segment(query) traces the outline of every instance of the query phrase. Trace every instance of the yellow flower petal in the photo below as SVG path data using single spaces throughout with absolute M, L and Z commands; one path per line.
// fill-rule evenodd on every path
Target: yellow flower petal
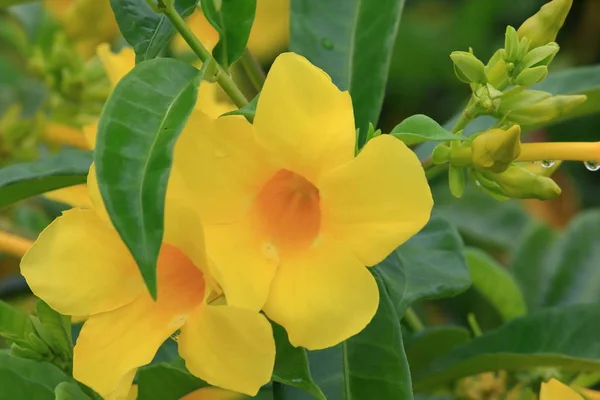
M 276 53 L 285 48 L 289 40 L 289 16 L 290 4 L 289 0 L 257 0 L 256 13 L 248 43 L 248 47 L 254 56 L 261 61 L 266 61 L 273 57 Z
M 186 395 L 179 400 L 238 400 L 243 399 L 247 397 L 239 393 L 234 392 L 222 389 L 215 387 L 206 387 L 197 390 Z
M 204 293 L 204 283 L 202 274 L 182 252 L 171 246 L 163 245 L 158 262 L 158 300 L 154 302 L 146 290 L 131 304 L 112 311 L 91 316 L 84 324 L 74 350 L 74 377 L 94 389 L 105 398 L 122 398 L 127 395 L 137 368 L 150 362 L 161 344 L 172 334 L 183 325 L 189 314 L 202 305 Z
M 116 233 L 91 210 L 73 209 L 64 213 L 46 228 L 23 258 L 21 264 L 21 271 L 35 295 L 47 302 L 51 307 L 64 314 L 73 315 L 88 315 L 115 309 L 131 302 L 145 289 L 134 261 Z
M 231 102 L 225 93 L 223 92 L 218 83 L 212 83 L 203 81 L 199 87 L 198 95 L 198 99 L 196 103 L 195 108 L 203 112 L 213 119 L 216 119 L 223 114 L 232 111 L 236 109 L 235 105 Z
M 262 385 L 270 381 L 271 376 L 274 365 L 275 349 L 271 326 L 264 316 L 252 311 L 234 308 L 229 306 L 204 306 L 191 316 L 182 328 L 178 341 L 180 354 L 186 361 L 186 367 L 194 374 L 211 384 L 250 395 L 255 395 Z
M 89 150 L 90 149 L 94 149 L 96 144 L 97 129 L 98 125 L 96 123 L 92 124 L 89 124 L 83 127 L 83 134 L 88 145 Z
M 45 193 L 44 196 L 45 197 L 58 202 L 69 205 L 72 207 L 88 208 L 86 209 L 94 208 L 89 197 L 88 190 L 85 184 L 77 185 L 56 190 Z
M 87 178 L 87 185 L 88 193 L 90 200 L 93 205 L 95 211 L 99 218 L 108 223 L 112 226 L 110 219 L 107 212 L 98 186 L 95 168 L 95 164 L 92 163 L 89 170 Z
M 313 65 L 303 57 L 292 53 L 285 53 L 278 56 L 270 70 L 258 102 L 254 123 L 256 140 L 276 158 L 278 166 L 300 174 L 313 183 L 325 172 L 354 158 L 355 132 L 352 104 L 349 93 L 338 90 L 326 73 Z
M 550 381 L 542 383 L 541 387 L 540 396 L 540 400 L 583 400 L 583 397 L 570 388 L 566 385 L 555 379 L 551 379 Z
M 267 180 L 273 170 L 267 163 L 264 153 L 253 140 L 251 124 L 242 119 L 229 117 L 221 118 L 215 121 L 198 111 L 193 111 L 185 129 L 178 141 L 175 150 L 175 159 L 173 167 L 180 174 L 193 197 L 193 202 L 198 208 L 204 221 L 208 223 L 227 223 L 239 220 L 251 206 L 255 196 L 263 182 Z
M 113 53 L 110 49 L 109 43 L 102 43 L 97 48 L 97 54 L 100 58 L 103 64 L 113 89 L 119 81 L 135 66 L 135 54 L 133 49 L 129 47 L 124 47 L 117 53 Z
M 389 135 L 382 135 L 370 141 L 354 160 L 332 171 L 324 177 L 318 185 L 321 197 L 322 229 L 352 249 L 361 261 L 370 266 L 381 261 L 396 248 L 418 232 L 429 220 L 433 202 L 430 190 L 421 165 L 415 154 L 399 140 Z
M 245 218 L 233 224 L 205 225 L 207 250 L 215 265 L 215 277 L 223 289 L 227 297 L 228 304 L 236 307 L 259 311 L 263 306 L 267 299 L 271 282 L 275 274 L 279 259 L 277 253 L 254 226 L 249 218 Z
M 284 326 L 288 333 L 290 342 L 295 346 L 301 346 L 311 350 L 321 349 L 335 345 L 361 331 L 370 321 L 378 308 L 379 296 L 377 285 L 372 275 L 353 255 L 333 239 L 326 237 L 320 237 L 311 248 L 292 257 L 283 258 L 273 281 L 269 298 L 264 308 L 269 318 Z

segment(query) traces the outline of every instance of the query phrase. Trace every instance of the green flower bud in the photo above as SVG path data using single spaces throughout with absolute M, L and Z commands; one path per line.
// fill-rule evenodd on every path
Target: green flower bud
M 548 72 L 548 68 L 545 66 L 536 66 L 538 67 L 528 68 L 524 70 L 519 74 L 515 80 L 515 83 L 520 86 L 528 87 L 533 85 L 543 80 L 547 76 Z
M 450 147 L 444 144 L 440 144 L 434 148 L 432 152 L 432 160 L 434 164 L 443 164 L 449 162 L 451 150 Z
M 495 112 L 499 109 L 503 92 L 496 89 L 489 83 L 483 86 L 482 86 L 473 93 L 476 104 L 484 110 L 488 112 Z
M 483 175 L 487 178 L 497 183 L 500 187 L 505 195 L 512 198 L 527 199 L 531 198 L 543 200 L 548 200 L 558 197 L 561 193 L 561 188 L 549 177 L 539 176 L 525 168 L 520 166 L 511 166 L 506 171 L 499 173 L 484 172 Z
M 478 188 L 485 192 L 493 198 L 499 201 L 505 201 L 511 199 L 506 196 L 500 187 L 497 183 L 487 178 L 482 171 L 474 169 L 470 171 L 471 177 Z
M 453 196 L 457 198 L 461 198 L 464 193 L 465 186 L 466 180 L 465 172 L 465 168 L 455 167 L 451 165 L 449 167 L 449 189 Z
M 552 96 L 533 104 L 518 108 L 513 108 L 507 116 L 510 121 L 522 125 L 530 125 L 550 121 L 569 114 L 574 109 L 586 101 L 587 96 L 583 95 L 558 95 Z
M 519 38 L 515 29 L 511 26 L 507 26 L 505 37 L 505 53 L 506 51 L 505 59 L 510 62 L 514 62 L 518 61 L 520 52 Z
M 512 110 L 526 107 L 532 105 L 552 96 L 550 93 L 542 91 L 532 90 L 527 90 L 523 87 L 515 87 L 505 92 L 502 97 L 499 112 L 505 114 Z
M 27 341 L 31 349 L 44 356 L 49 355 L 52 353 L 50 348 L 38 335 L 34 333 L 30 333 L 28 337 L 27 336 Z
M 487 81 L 493 86 L 498 86 L 508 79 L 508 74 L 507 65 L 504 59 L 505 55 L 505 49 L 498 49 L 490 59 L 485 67 L 484 71 L 486 75 Z
M 29 348 L 23 347 L 16 344 L 11 344 L 11 354 L 17 357 L 36 360 L 41 361 L 46 358 L 41 354 L 36 351 Z
M 455 73 L 459 80 L 466 83 L 478 83 L 482 84 L 486 83 L 485 66 L 476 56 L 468 52 L 456 51 L 451 53 L 450 57 L 454 64 Z
M 518 36 L 522 38 L 526 37 L 531 40 L 530 47 L 533 49 L 547 44 L 554 41 L 568 14 L 572 5 L 573 0 L 554 0 L 544 5 L 535 15 L 528 19 L 521 25 L 517 31 Z
M 519 125 L 515 125 L 507 130 L 497 129 L 491 129 L 476 137 L 472 142 L 472 156 L 473 166 L 479 169 L 498 173 L 505 171 L 520 154 L 520 135 L 521 131 Z
M 538 47 L 532 50 L 525 55 L 520 64 L 520 68 L 524 69 L 541 65 L 548 66 L 560 49 L 557 43 L 552 42 L 546 45 Z

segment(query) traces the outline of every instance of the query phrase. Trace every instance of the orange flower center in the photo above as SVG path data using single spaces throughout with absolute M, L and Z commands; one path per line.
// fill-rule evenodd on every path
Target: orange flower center
M 268 236 L 273 244 L 283 250 L 301 250 L 309 246 L 317 236 L 320 228 L 321 218 L 319 190 L 313 184 L 303 177 L 293 172 L 283 169 L 275 173 L 263 187 L 257 196 L 255 206 L 259 224 L 264 233 Z

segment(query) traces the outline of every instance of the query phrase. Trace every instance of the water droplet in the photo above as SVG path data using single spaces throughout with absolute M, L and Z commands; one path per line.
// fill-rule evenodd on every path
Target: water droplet
M 475 180 L 475 182 L 476 186 L 481 187 L 482 185 L 480 181 L 479 180 Z
M 328 38 L 323 38 L 321 42 L 323 48 L 327 50 L 333 50 L 334 48 L 334 44 L 332 40 Z
M 546 168 L 550 168 L 554 166 L 555 165 L 555 161 L 553 160 L 542 160 L 541 163 L 542 167 Z
M 590 171 L 596 171 L 600 170 L 600 163 L 595 161 L 589 160 L 591 161 L 586 161 L 584 162 L 584 166 Z

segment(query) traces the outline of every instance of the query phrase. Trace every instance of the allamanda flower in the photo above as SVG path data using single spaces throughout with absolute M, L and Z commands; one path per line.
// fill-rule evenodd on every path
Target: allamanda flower
M 154 302 L 147 291 L 135 262 L 110 222 L 102 204 L 92 167 L 88 180 L 92 209 L 75 208 L 66 212 L 47 227 L 22 259 L 21 270 L 34 294 L 65 315 L 88 315 L 74 348 L 73 374 L 76 379 L 86 384 L 108 399 L 121 399 L 126 397 L 138 367 L 150 362 L 161 344 L 179 330 L 178 342 L 179 352 L 191 372 L 213 385 L 253 395 L 270 379 L 274 361 L 274 343 L 270 325 L 264 316 L 254 311 L 223 305 L 209 305 L 207 299 L 213 298 L 217 287 L 209 270 L 205 253 L 201 220 L 195 211 L 185 205 L 185 200 L 176 195 L 183 191 L 170 183 L 166 203 L 164 240 L 158 260 L 158 299 Z
M 292 53 L 284 53 L 275 60 L 260 96 L 253 125 L 239 118 L 226 117 L 213 120 L 198 112 L 193 113 L 176 147 L 175 154 L 179 172 L 204 220 L 208 254 L 217 267 L 218 278 L 231 305 L 257 310 L 263 308 L 269 317 L 286 328 L 292 344 L 314 350 L 332 346 L 357 333 L 371 320 L 378 306 L 378 289 L 374 278 L 365 267 L 376 264 L 423 227 L 429 218 L 433 201 L 423 170 L 417 157 L 400 141 L 387 134 L 371 140 L 355 158 L 355 128 L 350 94 L 337 89 L 326 74 L 302 57 Z

